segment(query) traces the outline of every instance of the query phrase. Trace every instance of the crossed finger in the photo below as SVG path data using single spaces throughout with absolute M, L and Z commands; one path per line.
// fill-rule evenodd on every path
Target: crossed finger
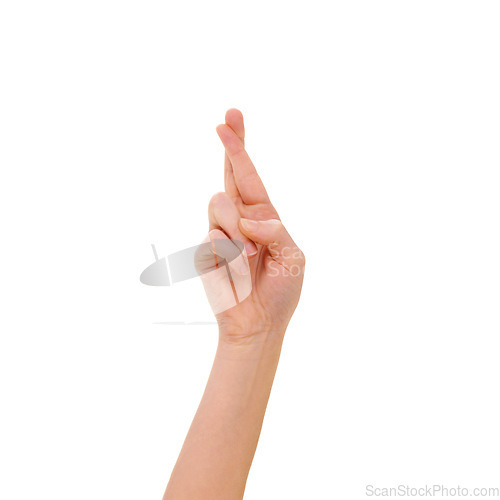
M 217 132 L 223 144 L 232 169 L 234 181 L 234 186 L 232 179 L 227 170 L 225 177 L 227 182 L 226 189 L 229 195 L 232 196 L 236 188 L 243 202 L 248 205 L 252 205 L 261 203 L 266 204 L 271 204 L 263 183 L 245 149 L 242 138 L 235 131 L 232 127 L 226 123 L 221 125 L 217 126 Z M 244 133 L 244 127 L 238 131 Z M 231 116 L 236 114 L 231 110 Z M 241 116 L 241 126 L 243 126 L 243 121 Z

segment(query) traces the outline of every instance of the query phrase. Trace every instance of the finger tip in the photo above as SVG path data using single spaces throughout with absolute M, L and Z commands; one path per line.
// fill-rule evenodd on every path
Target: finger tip
M 239 222 L 239 227 L 241 231 L 245 234 L 245 233 L 249 233 L 251 234 L 256 232 L 254 231 L 257 231 L 259 223 L 256 221 L 244 218 L 240 218 Z
M 258 249 L 254 242 L 249 241 L 249 242 L 245 244 L 245 251 L 247 255 L 247 258 L 252 258 L 256 256 L 258 252 Z
M 243 140 L 245 135 L 245 129 L 243 115 L 241 111 L 235 108 L 231 108 L 226 112 L 225 119 L 227 125 L 236 133 L 238 137 Z
M 220 124 L 216 126 L 216 132 L 221 139 L 222 139 L 222 135 L 224 134 L 224 128 L 228 125 L 224 124 Z
M 216 127 L 216 131 L 219 137 L 223 143 L 225 147 L 233 140 L 233 136 L 237 137 L 234 131 L 229 125 L 225 124 L 221 124 Z
M 209 231 L 208 236 L 211 241 L 212 241 L 216 239 L 227 239 L 227 238 L 223 232 L 221 230 L 217 229 L 213 229 Z
M 231 108 L 226 111 L 225 118 L 226 122 L 234 121 L 234 119 L 238 118 L 242 119 L 243 118 L 243 114 L 240 109 L 235 108 Z

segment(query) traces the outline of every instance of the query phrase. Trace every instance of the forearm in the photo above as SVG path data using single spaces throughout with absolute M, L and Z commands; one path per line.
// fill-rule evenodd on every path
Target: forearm
M 209 499 L 242 499 L 247 477 L 257 445 L 266 408 L 280 355 L 283 333 L 269 332 L 260 334 L 254 340 L 243 345 L 220 341 L 208 382 L 202 399 L 189 431 L 165 492 L 164 500 L 194 499 L 198 498 Z

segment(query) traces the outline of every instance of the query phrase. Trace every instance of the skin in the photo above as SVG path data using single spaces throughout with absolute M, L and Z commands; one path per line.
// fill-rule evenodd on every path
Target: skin
M 225 150 L 224 167 L 224 192 L 214 195 L 209 204 L 209 229 L 222 231 L 226 237 L 244 242 L 247 253 L 252 281 L 251 295 L 236 306 L 216 315 L 219 328 L 219 343 L 207 386 L 173 471 L 163 500 L 200 499 L 234 500 L 243 498 L 245 486 L 259 437 L 266 408 L 278 363 L 285 331 L 298 302 L 302 285 L 305 262 L 304 256 L 284 227 L 251 160 L 244 147 L 245 132 L 243 116 L 236 108 L 226 112 L 225 122 L 216 129 Z

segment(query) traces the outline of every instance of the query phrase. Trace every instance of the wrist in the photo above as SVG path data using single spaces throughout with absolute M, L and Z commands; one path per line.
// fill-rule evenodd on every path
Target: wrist
M 285 328 L 268 327 L 254 331 L 245 329 L 244 331 L 236 328 L 219 327 L 219 339 L 217 351 L 217 355 L 221 355 L 225 357 L 250 357 L 252 358 L 265 356 L 280 352 L 284 338 Z

